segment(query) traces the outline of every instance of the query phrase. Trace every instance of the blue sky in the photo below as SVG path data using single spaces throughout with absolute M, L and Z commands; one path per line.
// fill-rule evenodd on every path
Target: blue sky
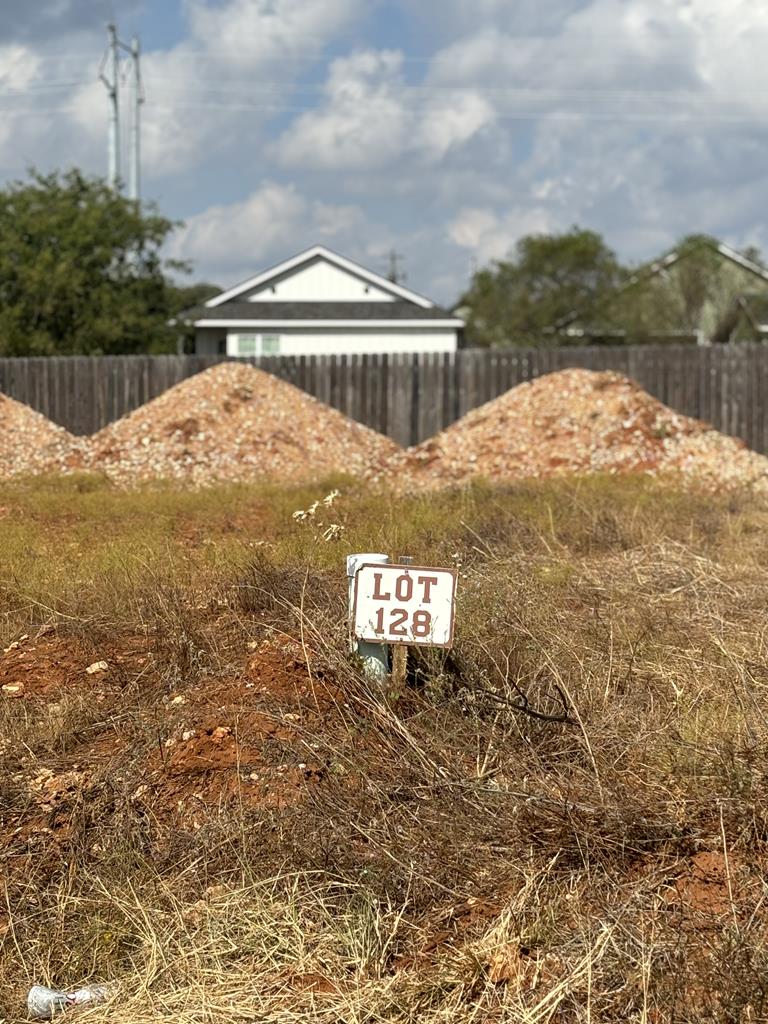
M 169 245 L 169 255 L 193 261 L 196 277 L 228 285 L 319 241 L 382 271 L 390 248 L 404 254 L 410 286 L 450 304 L 467 284 L 471 268 L 505 256 L 527 232 L 564 230 L 576 223 L 600 231 L 624 260 L 650 259 L 685 233 L 708 231 L 737 247 L 768 245 L 763 215 L 767 133 L 765 48 L 768 41 L 768 5 L 747 0 L 415 0 L 41 0 L 26 7 L 0 0 L 0 180 L 23 177 L 26 167 L 81 166 L 95 175 L 106 172 L 106 94 L 97 77 L 108 18 L 116 19 L 123 39 L 139 33 L 145 57 L 144 196 L 186 223 Z

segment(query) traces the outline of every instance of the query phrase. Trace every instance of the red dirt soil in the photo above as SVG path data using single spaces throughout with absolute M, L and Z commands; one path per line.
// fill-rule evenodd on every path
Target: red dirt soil
M 35 638 L 21 637 L 0 653 L 0 693 L 6 697 L 26 698 L 35 697 L 56 697 L 64 691 L 84 687 L 92 688 L 97 674 L 89 675 L 85 670 L 95 662 L 94 650 L 80 640 L 58 637 L 49 633 Z
M 168 701 L 170 732 L 161 752 L 152 756 L 146 780 L 133 797 L 146 803 L 150 813 L 166 817 L 178 816 L 194 829 L 222 804 L 233 800 L 246 806 L 280 808 L 299 802 L 310 787 L 324 780 L 325 768 L 308 741 L 311 729 L 343 698 L 314 657 L 292 641 L 265 641 L 249 659 L 242 677 L 207 682 L 202 686 L 174 694 Z
M 142 676 L 141 658 L 129 643 L 127 652 L 102 651 L 110 669 L 89 676 L 85 671 L 94 653 L 78 641 L 48 635 L 38 641 L 20 640 L 0 655 L 0 679 L 6 685 L 24 684 L 21 693 L 0 690 L 0 714 L 28 701 L 30 714 L 45 717 L 45 707 L 86 691 L 98 702 L 98 713 L 84 722 L 77 715 L 67 741 L 68 753 L 41 753 L 21 759 L 28 766 L 10 780 L 14 790 L 24 794 L 23 801 L 0 811 L 0 839 L 8 856 L 3 871 L 25 870 L 30 857 L 41 867 L 40 851 L 67 844 L 82 813 L 93 814 L 106 793 L 108 814 L 116 810 L 115 797 L 122 790 L 136 810 L 161 827 L 195 831 L 231 801 L 250 808 L 280 809 L 298 804 L 323 782 L 327 768 L 312 741 L 318 730 L 336 714 L 343 702 L 342 694 L 315 655 L 286 638 L 266 641 L 244 659 L 242 673 L 228 678 L 206 680 L 171 694 L 149 681 L 137 704 L 135 691 L 124 698 L 132 702 L 122 706 L 124 681 Z

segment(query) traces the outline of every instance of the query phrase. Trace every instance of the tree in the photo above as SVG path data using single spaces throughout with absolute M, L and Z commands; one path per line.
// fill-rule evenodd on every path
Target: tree
M 623 290 L 607 303 L 599 318 L 598 326 L 610 325 L 623 330 L 628 341 L 656 340 L 666 332 L 701 336 L 714 343 L 755 339 L 760 336 L 750 320 L 746 306 L 750 297 L 768 295 L 768 287 L 762 275 L 765 270 L 759 250 L 752 248 L 732 259 L 724 255 L 718 239 L 705 235 L 689 235 L 681 240 L 669 254 L 656 263 L 635 272 Z
M 555 334 L 546 335 L 545 331 L 575 311 L 590 308 L 605 298 L 624 280 L 625 272 L 600 235 L 574 226 L 570 231 L 556 235 L 529 235 L 518 241 L 513 259 L 497 262 L 475 274 L 469 290 L 460 300 L 459 308 L 467 319 L 467 334 L 472 344 L 492 347 L 540 344 L 548 337 L 553 344 L 563 340 Z
M 186 352 L 194 353 L 195 327 L 184 323 L 179 314 L 194 307 L 202 305 L 209 299 L 221 293 L 222 289 L 218 286 L 207 282 L 201 282 L 193 285 L 170 285 L 170 302 L 172 317 L 171 321 L 176 341 L 177 350 Z
M 113 191 L 103 180 L 84 176 L 78 169 L 45 175 L 32 171 L 28 182 L 15 182 L 0 192 L 0 355 L 23 355 L 125 353 L 174 350 L 176 336 L 167 323 L 174 311 L 174 289 L 163 271 L 188 269 L 181 263 L 161 260 L 161 247 L 176 225 L 159 214 L 153 206 L 142 206 Z
M 222 289 L 217 285 L 207 282 L 201 282 L 189 285 L 169 285 L 170 302 L 173 317 L 184 311 L 203 304 L 209 299 L 221 293 Z

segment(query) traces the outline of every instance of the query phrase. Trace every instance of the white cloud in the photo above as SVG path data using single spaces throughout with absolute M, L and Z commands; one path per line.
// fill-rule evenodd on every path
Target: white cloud
M 283 164 L 295 166 L 310 161 L 314 167 L 355 169 L 373 167 L 387 162 L 405 147 L 408 113 L 400 101 L 402 54 L 390 51 L 367 51 L 333 61 L 325 88 L 326 104 L 317 111 L 301 114 L 275 145 L 276 154 Z
M 498 10 L 472 27 L 468 9 L 463 33 L 436 54 L 425 82 L 445 89 L 471 85 L 494 103 L 497 119 L 487 134 L 473 145 L 478 201 L 450 212 L 449 238 L 484 262 L 505 254 L 521 233 L 564 229 L 577 222 L 603 231 L 624 257 L 647 258 L 689 231 L 708 230 L 741 245 L 762 236 L 754 226 L 762 197 L 761 171 L 765 140 L 763 97 L 768 87 L 768 67 L 761 55 L 768 32 L 768 7 L 742 0 L 724 6 L 719 0 L 593 0 L 585 3 L 556 5 L 564 16 L 546 25 L 524 24 Z M 447 0 L 448 14 L 458 26 L 460 12 Z M 515 10 L 532 15 L 533 5 L 522 2 Z M 501 181 L 507 185 L 507 196 L 493 195 Z
M 268 183 L 242 202 L 226 205 L 213 205 L 203 212 L 190 218 L 174 242 L 173 255 L 178 258 L 198 260 L 203 257 L 209 266 L 228 269 L 250 262 L 259 263 L 272 248 L 284 238 L 291 236 L 307 211 L 307 201 L 292 187 Z
M 498 217 L 492 210 L 480 208 L 465 208 L 460 210 L 449 226 L 449 236 L 453 242 L 461 247 L 479 251 L 482 240 L 497 229 L 498 223 Z
M 187 10 L 192 40 L 208 49 L 223 53 L 234 63 L 250 65 L 255 58 L 280 55 L 288 59 L 319 48 L 359 14 L 357 0 L 230 0 L 222 5 L 204 0 L 187 0 Z
M 508 256 L 517 240 L 528 234 L 549 232 L 556 226 L 551 215 L 546 209 L 525 206 L 508 209 L 502 216 L 489 209 L 477 208 L 466 208 L 459 211 L 448 227 L 448 235 L 455 244 L 472 252 L 480 263 L 485 264 Z
M 360 256 L 372 240 L 363 212 L 355 206 L 330 204 L 308 199 L 294 186 L 269 182 L 264 184 L 241 202 L 213 206 L 189 219 L 172 243 L 170 256 L 205 265 L 205 276 L 225 284 L 251 275 L 269 264 L 283 259 L 313 244 L 337 245 L 346 252 L 353 251 Z
M 39 74 L 41 61 L 39 55 L 26 45 L 12 44 L 0 47 L 0 88 L 4 91 L 19 92 L 29 87 Z
M 400 6 L 412 17 L 420 20 L 427 25 L 431 33 L 442 35 L 466 34 L 475 30 L 478 25 L 492 24 L 507 32 L 519 34 L 556 32 L 568 15 L 588 5 L 591 0 L 550 0 L 544 3 L 539 0 L 475 0 L 440 0 L 438 7 L 422 0 L 397 0 Z
M 0 4 L 0 36 L 5 39 L 16 40 L 30 40 L 60 39 L 62 35 L 85 29 L 95 24 L 102 25 L 108 14 L 108 8 L 103 0 L 37 0 L 33 3 L 15 3 L 10 1 Z M 134 12 L 140 0 L 121 0 L 121 12 L 122 16 Z
M 230 0 L 222 4 L 191 0 L 186 5 L 190 31 L 188 37 L 173 49 L 148 53 L 144 59 L 147 102 L 144 112 L 144 160 L 149 174 L 173 176 L 209 159 L 211 145 L 221 153 L 233 153 L 262 144 L 265 123 L 286 100 L 286 89 L 302 68 L 298 58 L 309 48 L 322 48 L 356 13 L 354 0 Z
M 465 145 L 494 120 L 492 104 L 471 89 L 457 88 L 435 94 L 407 86 L 403 72 L 404 56 L 400 51 L 364 51 L 332 62 L 325 88 L 325 104 L 317 110 L 302 115 L 284 132 L 274 148 L 277 157 L 284 165 L 297 166 L 310 162 L 313 166 L 328 169 L 351 170 L 383 167 L 407 155 L 426 163 L 439 162 L 452 150 Z
M 440 104 L 434 111 L 425 113 L 419 128 L 419 144 L 431 160 L 440 161 L 452 150 L 468 143 L 482 130 L 491 125 L 495 117 L 493 108 L 489 101 L 476 93 L 469 91 L 453 90 L 441 97 Z
M 302 70 L 301 56 L 309 49 L 321 49 L 345 26 L 360 14 L 356 0 L 228 0 L 224 3 L 187 0 L 188 33 L 174 48 L 145 52 L 142 61 L 147 99 L 142 118 L 143 166 L 148 177 L 185 174 L 210 159 L 212 152 L 232 153 L 263 144 L 264 125 L 287 100 L 287 90 Z M 61 110 L 57 131 L 52 132 L 50 123 L 36 117 L 31 132 L 21 117 L 14 117 L 12 128 L 6 132 L 9 153 L 15 153 L 17 132 L 31 138 L 37 162 L 78 163 L 105 171 L 107 104 L 105 89 L 95 74 L 105 44 L 100 30 L 78 38 L 78 46 L 92 53 L 91 61 L 71 62 L 63 46 L 60 57 L 17 46 L 0 51 L 0 85 L 5 84 L 2 72 L 25 77 L 23 85 L 37 100 L 43 95 Z M 124 88 L 121 94 L 123 134 L 127 137 L 129 94 Z

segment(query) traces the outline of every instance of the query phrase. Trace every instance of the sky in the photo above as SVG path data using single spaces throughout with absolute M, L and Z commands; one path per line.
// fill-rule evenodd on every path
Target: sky
M 109 20 L 115 20 L 122 40 L 140 37 L 143 56 L 142 196 L 183 224 L 168 245 L 168 256 L 192 262 L 194 279 L 227 287 L 314 244 L 323 244 L 382 273 L 390 251 L 400 253 L 409 286 L 446 305 L 457 301 L 475 269 L 508 255 L 523 235 L 580 226 L 599 231 L 625 262 L 653 258 L 688 233 L 711 233 L 739 249 L 753 244 L 768 253 L 765 188 L 768 177 L 768 3 L 761 0 L 132 0 L 0 0 L 0 183 L 24 178 L 30 166 L 45 171 L 77 165 L 95 176 L 107 173 L 107 92 L 98 77 Z M 120 94 L 123 128 L 127 130 L 130 94 L 127 76 Z

